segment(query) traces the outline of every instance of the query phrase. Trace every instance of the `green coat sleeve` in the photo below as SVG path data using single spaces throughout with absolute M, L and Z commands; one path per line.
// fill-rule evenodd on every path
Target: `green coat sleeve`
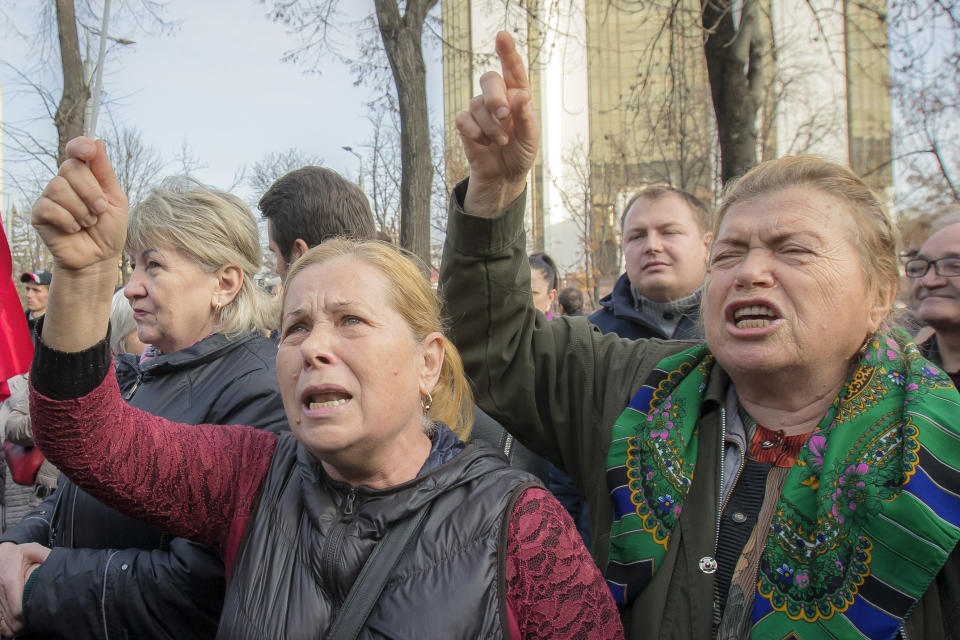
M 583 317 L 564 317 L 549 321 L 532 306 L 524 224 L 524 195 L 492 219 L 465 215 L 461 205 L 466 182 L 459 184 L 451 198 L 450 213 L 439 281 L 452 327 L 451 335 L 463 358 L 467 373 L 473 383 L 478 404 L 532 450 L 564 468 L 588 497 L 604 482 L 605 459 L 612 425 L 655 363 L 670 353 L 690 345 L 667 346 L 657 341 L 631 341 L 601 333 Z

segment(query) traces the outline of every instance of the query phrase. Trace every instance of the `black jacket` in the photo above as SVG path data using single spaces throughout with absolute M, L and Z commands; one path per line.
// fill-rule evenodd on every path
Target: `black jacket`
M 523 490 L 540 484 L 530 475 L 508 467 L 501 454 L 488 445 L 477 442 L 464 446 L 449 429 L 440 424 L 429 458 L 415 480 L 385 489 L 356 488 L 330 479 L 321 466 L 290 434 L 280 437 L 234 565 L 218 638 L 233 640 L 311 639 L 324 637 L 332 617 L 341 606 L 374 547 L 387 529 L 412 516 L 425 504 L 431 505 L 423 524 L 390 574 L 384 589 L 359 635 L 359 639 L 508 638 L 505 569 L 508 526 L 514 503 Z
M 38 542 L 54 549 L 32 579 L 24 610 L 30 637 L 83 639 L 94 638 L 214 638 L 224 593 L 224 568 L 216 551 L 154 529 L 104 506 L 61 476 L 59 490 L 1 537 L 0 541 Z M 191 347 L 146 361 L 142 367 L 127 353 L 116 360 L 117 377 L 125 400 L 144 411 L 189 424 L 244 424 L 275 431 L 287 428 L 275 371 L 276 348 L 269 339 L 251 334 L 230 340 L 216 333 Z
M 698 324 L 699 309 L 695 304 L 681 318 L 673 335 L 665 335 L 655 320 L 646 315 L 643 311 L 635 308 L 631 286 L 628 276 L 625 272 L 616 282 L 612 292 L 599 301 L 600 308 L 589 316 L 590 322 L 600 328 L 603 334 L 614 333 L 621 337 L 631 339 L 657 338 L 666 339 L 696 339 L 702 337 Z
M 551 465 L 548 461 L 533 453 L 506 431 L 501 425 L 480 409 L 475 406 L 474 413 L 474 424 L 470 435 L 471 439 L 481 440 L 499 449 L 507 458 L 509 465 L 513 468 L 533 474 L 546 486 L 548 485 Z

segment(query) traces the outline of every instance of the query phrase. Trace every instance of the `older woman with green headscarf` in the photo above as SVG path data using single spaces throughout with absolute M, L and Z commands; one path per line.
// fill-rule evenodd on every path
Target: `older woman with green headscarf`
M 523 221 L 526 175 L 536 156 L 539 134 L 524 66 L 508 34 L 496 39 L 504 73 L 481 76 L 482 92 L 456 120 L 471 171 L 469 181 L 455 188 L 440 278 L 457 342 L 482 407 L 533 450 L 568 470 L 588 498 L 598 562 L 620 607 L 629 638 L 943 638 L 960 632 L 960 565 L 954 552 L 960 533 L 960 397 L 946 374 L 922 358 L 907 336 L 885 325 L 898 283 L 894 231 L 877 198 L 850 169 L 812 157 L 785 158 L 762 164 L 728 187 L 720 205 L 702 303 L 706 343 L 625 340 L 601 334 L 580 317 L 546 321 L 531 306 Z

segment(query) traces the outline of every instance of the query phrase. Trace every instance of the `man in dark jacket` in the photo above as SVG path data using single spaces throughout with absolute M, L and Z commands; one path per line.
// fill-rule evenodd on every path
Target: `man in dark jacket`
M 702 337 L 697 323 L 701 288 L 705 275 L 712 234 L 709 208 L 700 200 L 687 192 L 669 187 L 647 187 L 636 194 L 628 201 L 621 223 L 623 252 L 625 259 L 626 271 L 617 281 L 611 294 L 600 300 L 601 307 L 588 318 L 605 333 L 614 333 L 630 339 L 648 338 L 685 339 Z
M 44 270 L 38 270 L 34 272 L 28 272 L 21 275 L 20 280 L 24 285 L 27 308 L 25 312 L 28 325 L 31 334 L 33 338 L 36 323 L 45 313 L 47 299 L 52 278 L 51 272 Z

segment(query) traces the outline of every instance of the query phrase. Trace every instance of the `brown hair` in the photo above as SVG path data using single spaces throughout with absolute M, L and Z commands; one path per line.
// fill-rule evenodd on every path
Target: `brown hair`
M 446 336 L 440 314 L 440 305 L 436 295 L 413 261 L 398 249 L 383 242 L 371 240 L 362 241 L 334 238 L 309 250 L 294 263 L 287 275 L 283 289 L 283 305 L 291 282 L 307 267 L 341 257 L 352 257 L 378 270 L 389 284 L 388 294 L 391 307 L 403 317 L 414 339 L 419 342 L 435 331 L 443 334 L 444 355 L 439 379 L 431 392 L 432 405 L 425 415 L 432 420 L 446 423 L 462 441 L 468 438 L 473 425 L 473 395 L 465 375 L 461 358 L 455 346 Z
M 799 155 L 785 157 L 761 163 L 740 178 L 727 184 L 717 212 L 713 233 L 716 238 L 724 217 L 732 206 L 793 187 L 813 188 L 847 204 L 854 220 L 856 237 L 850 239 L 859 253 L 862 270 L 865 274 L 869 293 L 877 297 L 887 288 L 896 292 L 899 276 L 899 268 L 896 250 L 896 234 L 892 223 L 880 201 L 868 185 L 847 167 L 814 156 Z
M 697 197 L 683 190 L 665 185 L 654 185 L 641 188 L 631 196 L 624 207 L 620 223 L 622 233 L 630 209 L 638 200 L 645 199 L 653 203 L 671 195 L 679 196 L 691 210 L 694 220 L 701 232 L 705 233 L 712 228 L 712 213 L 710 207 Z
M 331 237 L 349 237 L 359 239 L 372 239 L 376 234 L 373 216 L 366 196 L 358 186 L 348 181 L 334 171 L 323 167 L 308 166 L 290 172 L 275 181 L 260 199 L 258 205 L 263 216 L 269 220 L 274 241 L 285 260 L 289 260 L 294 243 L 299 238 L 304 240 L 308 247 L 314 247 Z

